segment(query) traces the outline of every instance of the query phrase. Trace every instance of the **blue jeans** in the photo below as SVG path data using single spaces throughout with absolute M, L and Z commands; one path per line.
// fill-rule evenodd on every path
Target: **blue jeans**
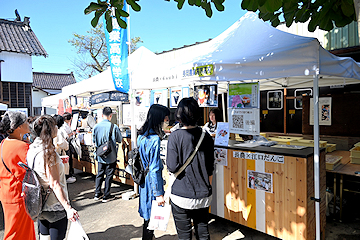
M 198 209 L 184 209 L 178 206 L 171 202 L 172 211 L 179 240 L 192 240 L 192 226 L 191 219 L 193 222 L 195 232 L 195 236 L 197 240 L 210 240 L 210 235 L 208 229 L 209 211 L 209 207 Z
M 110 164 L 106 164 L 98 162 L 98 171 L 95 182 L 96 182 L 96 186 L 95 193 L 97 195 L 101 194 L 101 187 L 104 180 L 104 175 L 106 175 L 105 180 L 105 186 L 104 193 L 104 197 L 108 197 L 110 194 L 110 189 L 114 173 L 116 166 L 116 162 Z

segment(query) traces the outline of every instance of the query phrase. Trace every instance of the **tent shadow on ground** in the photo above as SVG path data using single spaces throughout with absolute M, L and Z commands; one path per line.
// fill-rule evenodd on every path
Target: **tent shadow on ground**
M 93 240 L 108 239 L 127 240 L 132 239 L 136 240 L 141 239 L 142 235 L 142 226 L 136 227 L 133 225 L 118 225 L 120 226 L 111 227 L 107 229 L 103 232 L 88 233 L 87 236 L 88 234 L 89 239 Z M 177 235 L 172 235 L 168 234 L 166 235 L 160 236 L 155 239 L 162 240 L 173 240 L 177 239 Z

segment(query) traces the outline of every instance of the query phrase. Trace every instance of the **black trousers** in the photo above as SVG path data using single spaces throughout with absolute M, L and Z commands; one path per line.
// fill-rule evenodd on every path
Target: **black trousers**
M 154 235 L 154 231 L 152 230 L 147 229 L 148 225 L 150 220 L 145 220 L 144 218 L 143 231 L 142 236 L 142 240 L 152 240 Z
M 179 240 L 192 240 L 192 221 L 193 223 L 195 232 L 195 236 L 197 240 L 209 240 L 210 238 L 208 229 L 209 213 L 209 207 L 198 209 L 184 209 L 178 206 L 171 202 L 172 211 Z
M 105 186 L 104 193 L 104 197 L 108 197 L 110 194 L 110 189 L 114 173 L 116 166 L 116 162 L 110 164 L 106 164 L 98 162 L 98 171 L 95 182 L 96 184 L 95 194 L 98 195 L 100 195 L 102 191 L 101 192 L 101 187 L 104 180 L 105 179 Z M 106 175 L 106 176 L 104 179 L 104 175 Z
M 65 217 L 55 222 L 51 223 L 49 221 L 45 220 L 38 220 L 38 231 L 43 235 L 50 235 L 50 239 L 53 240 L 61 240 L 65 239 L 68 221 L 67 217 Z

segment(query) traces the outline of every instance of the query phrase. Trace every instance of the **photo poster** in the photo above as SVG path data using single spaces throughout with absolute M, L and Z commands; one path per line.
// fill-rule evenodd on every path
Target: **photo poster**
M 322 125 L 331 126 L 331 118 L 332 98 L 330 97 L 323 97 L 319 98 L 319 125 Z M 310 125 L 314 125 L 314 105 L 313 98 L 310 98 L 310 111 L 309 115 L 310 119 L 309 118 Z
M 131 126 L 131 108 L 130 104 L 122 104 L 122 118 L 123 122 L 122 124 L 127 126 Z
M 194 99 L 197 100 L 198 103 L 200 107 L 216 107 L 218 106 L 218 102 L 217 85 L 215 84 L 211 85 L 204 85 L 194 86 Z
M 135 105 L 139 107 L 150 107 L 150 90 L 142 90 L 140 91 L 136 91 L 135 94 Z
M 178 87 L 176 88 L 171 88 L 170 91 L 170 108 L 175 108 L 177 107 L 179 102 L 180 102 L 182 98 L 188 98 L 190 95 L 190 88 L 188 87 Z
M 260 86 L 259 82 L 255 82 L 257 83 L 245 83 L 229 84 L 228 95 L 229 102 L 228 103 L 229 108 L 259 108 L 260 106 Z
M 218 122 L 217 125 L 216 133 L 215 138 L 215 145 L 224 146 L 228 146 L 229 138 L 229 123 L 227 122 Z
M 247 170 L 247 187 L 251 189 L 259 190 L 264 191 L 269 193 L 273 193 L 273 176 L 271 173 L 252 171 L 254 170 Z
M 146 120 L 147 115 L 149 108 L 150 107 L 135 107 L 134 118 L 135 116 L 135 124 L 137 129 L 140 129 L 142 127 Z
M 151 90 L 150 105 L 150 106 L 154 104 L 158 104 L 162 105 L 166 107 L 168 107 L 168 89 L 161 89 L 157 90 Z
M 221 165 L 223 166 L 227 166 L 227 156 L 228 150 L 224 148 L 214 148 L 214 152 L 215 164 Z
M 260 133 L 260 109 L 256 108 L 242 109 L 230 108 L 228 109 L 229 115 L 229 129 L 230 133 L 242 134 L 247 135 L 259 135 Z

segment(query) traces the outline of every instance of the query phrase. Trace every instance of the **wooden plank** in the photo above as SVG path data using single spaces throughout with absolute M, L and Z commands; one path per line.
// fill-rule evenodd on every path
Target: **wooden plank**
M 296 226 L 295 239 L 316 239 L 314 238 L 308 238 L 307 234 L 308 232 L 307 226 L 309 227 L 307 219 L 308 215 L 309 216 L 307 203 L 309 199 L 309 191 L 311 191 L 311 187 L 308 188 L 308 186 L 313 186 L 313 180 L 308 178 L 307 172 L 308 168 L 307 169 L 307 164 L 313 166 L 312 164 L 307 162 L 307 159 L 301 158 L 296 158 L 296 168 L 297 172 L 296 177 L 296 223 L 295 221 Z
M 243 188 L 246 189 L 247 189 L 247 196 L 246 207 L 250 205 L 251 205 L 250 213 L 244 212 L 243 210 L 243 217 L 244 215 L 244 214 L 248 214 L 247 225 L 249 227 L 255 229 L 257 229 L 256 225 L 257 213 L 256 208 L 257 210 L 256 202 L 257 204 L 256 197 L 256 191 L 255 189 L 251 189 L 247 187 L 249 179 L 248 181 L 248 178 L 247 173 L 243 176 L 245 176 L 245 184 Z M 246 172 L 247 170 L 251 170 L 255 171 L 256 170 L 255 166 L 256 162 L 256 160 L 246 160 L 247 167 Z
M 263 191 L 256 191 L 256 228 L 257 230 L 265 233 L 266 231 L 266 222 L 265 215 L 266 217 L 265 198 L 265 192 Z M 263 161 L 256 161 L 255 163 L 255 167 L 256 171 L 263 172 L 265 172 L 265 162 Z
M 233 158 L 233 150 L 229 150 L 228 153 L 228 166 L 224 166 L 224 186 L 223 184 L 224 192 L 224 218 L 228 220 L 232 220 L 230 218 L 230 210 L 228 207 L 228 201 L 231 201 L 231 162 Z
M 241 165 L 243 159 L 240 159 L 232 158 L 231 163 L 231 195 L 230 204 L 231 216 L 231 220 L 238 223 L 245 224 L 240 220 L 239 215 L 239 192 L 243 189 L 239 189 L 239 181 L 238 179 L 240 175 L 238 167 L 239 163 L 239 161 Z
M 297 169 L 296 168 L 296 157 L 285 157 L 284 162 L 285 162 L 284 175 L 284 190 L 283 188 L 284 194 L 284 216 L 283 227 L 284 233 L 283 235 L 284 239 L 294 239 L 297 232 L 297 226 L 296 221 L 297 209 L 296 202 L 297 204 L 296 193 L 297 189 L 296 180 Z
M 273 236 L 276 236 L 275 229 L 275 220 L 274 222 L 275 213 L 274 215 L 275 209 L 275 200 L 274 193 L 265 193 L 266 214 L 266 233 Z M 271 173 L 274 177 L 275 172 L 275 168 L 274 163 L 266 162 L 265 165 L 265 172 Z M 274 184 L 274 178 L 273 181 L 273 192 L 277 191 L 278 190 L 276 184 Z

